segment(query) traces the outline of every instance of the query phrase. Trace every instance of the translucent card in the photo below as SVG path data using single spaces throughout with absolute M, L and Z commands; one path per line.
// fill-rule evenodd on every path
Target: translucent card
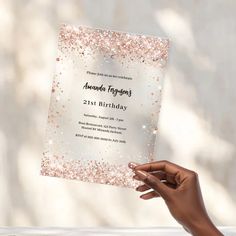
M 68 25 L 62 25 L 59 32 L 58 55 L 56 59 L 56 69 L 53 81 L 50 105 L 49 110 L 44 154 L 41 165 L 41 174 L 47 176 L 53 176 L 90 182 L 107 184 L 133 188 L 139 185 L 138 181 L 132 179 L 133 173 L 127 166 L 129 162 L 143 163 L 150 162 L 155 159 L 156 148 L 157 126 L 160 109 L 163 73 L 167 60 L 169 41 L 158 37 L 139 35 L 129 33 L 85 27 L 75 27 Z

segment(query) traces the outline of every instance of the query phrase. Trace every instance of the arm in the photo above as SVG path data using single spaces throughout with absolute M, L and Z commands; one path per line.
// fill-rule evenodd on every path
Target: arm
M 155 197 L 162 197 L 164 200 L 172 215 L 184 228 L 188 232 L 195 236 L 205 236 L 209 235 L 214 236 L 221 236 L 223 235 L 214 225 L 210 219 L 205 208 L 198 179 L 198 175 L 192 171 L 166 161 L 160 161 L 139 165 L 130 162 L 129 166 L 135 172 L 134 178 L 143 182 L 143 185 L 139 186 L 136 190 L 142 192 L 149 190 L 152 190 L 147 193 L 142 194 L 140 197 L 145 200 L 151 199 Z

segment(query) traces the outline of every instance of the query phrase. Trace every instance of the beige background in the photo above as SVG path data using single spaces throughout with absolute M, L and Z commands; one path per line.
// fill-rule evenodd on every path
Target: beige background
M 50 1 L 44 0 L 26 1 L 20 0 L 6 0 L 0 2 L 0 129 L 0 225 L 43 226 L 144 226 L 177 225 L 170 215 L 161 199 L 146 201 L 139 200 L 137 193 L 132 190 L 39 176 L 40 157 L 42 157 L 43 145 L 52 78 L 54 72 L 58 25 L 62 22 L 85 25 L 103 28 L 169 37 L 172 42 L 169 65 L 166 77 L 161 115 L 158 158 L 173 161 L 199 172 L 204 197 L 209 213 L 218 225 L 236 225 L 235 215 L 236 209 L 236 183 L 235 179 L 236 163 L 235 153 L 236 139 L 236 95 L 235 90 L 236 58 L 236 2 L 232 0 L 225 1 L 213 0 L 160 1 L 136 0 L 71 1 L 67 0 Z

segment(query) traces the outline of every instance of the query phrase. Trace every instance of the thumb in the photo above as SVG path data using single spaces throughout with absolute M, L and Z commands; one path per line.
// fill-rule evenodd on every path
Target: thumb
M 140 170 L 136 170 L 135 173 L 140 179 L 142 181 L 148 186 L 151 188 L 156 192 L 166 201 L 170 193 L 170 190 L 168 186 L 167 186 L 158 179 L 158 178 L 151 174 L 145 171 Z

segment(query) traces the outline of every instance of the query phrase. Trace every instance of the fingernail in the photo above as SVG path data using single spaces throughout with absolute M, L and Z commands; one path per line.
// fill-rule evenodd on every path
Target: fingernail
M 133 179 L 137 180 L 141 180 L 140 179 L 136 174 L 135 176 L 134 174 Z
M 139 179 L 142 179 L 143 180 L 147 178 L 148 176 L 148 174 L 144 171 L 138 170 L 134 172 L 141 178 Z
M 129 168 L 134 169 L 137 165 L 138 167 L 138 164 L 133 162 L 130 162 L 128 165 Z

